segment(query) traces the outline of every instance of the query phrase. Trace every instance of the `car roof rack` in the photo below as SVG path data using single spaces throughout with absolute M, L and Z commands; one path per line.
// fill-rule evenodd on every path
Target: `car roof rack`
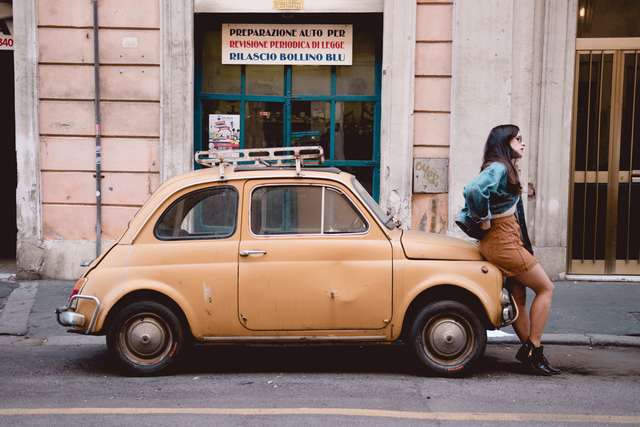
M 321 146 L 274 147 L 268 148 L 236 149 L 229 149 L 219 150 L 215 148 L 214 144 L 210 143 L 209 150 L 203 151 L 199 151 L 195 153 L 195 161 L 202 166 L 211 167 L 219 167 L 220 178 L 224 179 L 226 166 L 231 166 L 235 169 L 236 166 L 256 165 L 267 168 L 273 166 L 292 166 L 295 161 L 295 166 L 297 175 L 301 175 L 301 170 L 304 165 L 318 165 L 324 162 L 324 152 Z

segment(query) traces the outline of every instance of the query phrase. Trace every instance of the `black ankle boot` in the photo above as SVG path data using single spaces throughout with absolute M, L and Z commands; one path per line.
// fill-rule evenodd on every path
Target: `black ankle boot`
M 561 372 L 560 370 L 552 366 L 549 362 L 545 356 L 542 351 L 542 346 L 540 346 L 540 357 L 547 370 L 548 370 L 554 375 L 560 374 Z
M 532 347 L 532 345 L 530 341 L 526 341 L 526 342 L 522 344 L 515 357 L 518 361 L 524 364 L 526 364 L 528 359 L 528 357 Z
M 560 371 L 550 366 L 543 353 L 543 346 L 536 347 L 531 344 L 531 350 L 528 356 L 527 364 L 531 373 L 538 375 L 549 376 L 557 374 L 555 373 L 560 373 Z

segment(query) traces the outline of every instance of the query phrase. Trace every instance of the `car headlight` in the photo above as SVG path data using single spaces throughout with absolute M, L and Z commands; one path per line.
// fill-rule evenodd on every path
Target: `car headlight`
M 510 304 L 511 300 L 509 291 L 505 288 L 502 288 L 500 298 L 501 303 L 503 306 L 506 305 Z

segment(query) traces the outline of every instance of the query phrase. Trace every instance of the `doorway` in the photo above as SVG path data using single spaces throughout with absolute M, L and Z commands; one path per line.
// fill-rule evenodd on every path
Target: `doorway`
M 1 131 L 0 142 L 0 199 L 3 207 L 0 211 L 0 273 L 15 273 L 16 245 L 17 230 L 16 225 L 16 196 L 17 174 L 15 138 L 14 72 L 13 50 L 0 50 L 0 76 L 2 76 L 2 84 L 0 84 L 0 127 Z
M 572 144 L 572 163 L 568 250 L 568 272 L 580 274 L 640 275 L 640 224 L 637 219 L 640 215 L 640 27 L 636 24 L 640 18 L 640 8 L 634 0 L 580 0 L 578 6 Z
M 581 274 L 607 274 L 640 275 L 640 224 L 637 219 L 640 215 L 640 39 L 623 41 L 612 39 L 608 42 L 602 40 L 579 42 L 579 48 L 606 43 L 612 48 L 578 49 L 576 61 L 576 88 L 574 100 L 573 158 L 569 253 L 571 254 L 569 272 Z

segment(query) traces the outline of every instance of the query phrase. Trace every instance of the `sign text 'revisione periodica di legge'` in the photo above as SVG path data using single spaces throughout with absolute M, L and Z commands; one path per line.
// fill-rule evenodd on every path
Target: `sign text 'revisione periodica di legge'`
M 292 24 L 288 25 L 278 24 L 222 24 L 222 64 L 254 64 L 271 65 L 275 64 L 290 65 L 352 65 L 352 49 L 353 29 L 352 25 L 342 24 Z

